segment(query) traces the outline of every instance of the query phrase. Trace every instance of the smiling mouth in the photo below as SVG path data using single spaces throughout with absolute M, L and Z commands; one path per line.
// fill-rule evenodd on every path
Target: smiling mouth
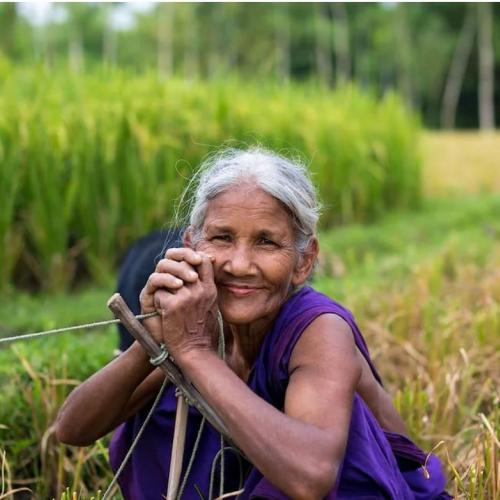
M 258 287 L 254 287 L 245 285 L 241 285 L 229 283 L 227 283 L 222 286 L 233 295 L 238 297 L 242 297 L 250 295 L 256 293 L 261 289 Z

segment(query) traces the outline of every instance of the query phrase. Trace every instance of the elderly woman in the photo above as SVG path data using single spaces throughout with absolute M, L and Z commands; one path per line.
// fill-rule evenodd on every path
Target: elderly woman
M 244 486 L 238 498 L 308 498 L 419 499 L 450 498 L 444 491 L 445 481 L 437 457 L 424 455 L 407 437 L 404 424 L 394 408 L 369 357 L 368 350 L 350 311 L 306 285 L 319 252 L 316 228 L 319 212 L 316 193 L 303 166 L 261 149 L 227 151 L 206 163 L 199 174 L 183 248 L 169 249 L 148 280 L 140 298 L 143 313 L 158 311 L 160 315 L 145 320 L 146 328 L 158 343 L 164 343 L 178 366 L 222 419 L 245 459 L 226 450 L 221 459 L 221 436 L 208 424 L 199 432 L 201 415 L 190 408 L 184 471 L 193 448 L 197 448 L 181 492 L 182 498 L 204 498 L 215 492 L 228 494 Z M 56 425 L 59 439 L 70 444 L 87 445 L 118 426 L 111 443 L 110 458 L 115 470 L 120 464 L 144 420 L 164 377 L 137 343 L 73 391 L 61 411 Z M 176 401 L 174 387 L 167 387 L 119 481 L 125 499 L 159 499 L 166 493 Z M 218 311 L 223 318 L 224 360 L 217 354 Z

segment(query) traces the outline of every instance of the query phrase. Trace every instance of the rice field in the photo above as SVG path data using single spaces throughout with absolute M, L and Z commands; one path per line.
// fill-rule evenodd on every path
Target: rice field
M 228 78 L 223 81 L 185 83 L 177 79 L 162 81 L 154 74 L 136 75 L 116 70 L 77 75 L 62 71 L 47 72 L 41 68 L 0 68 L 0 263 L 0 294 L 13 287 L 34 290 L 57 291 L 70 290 L 85 280 L 104 283 L 112 276 L 118 257 L 130 242 L 151 230 L 171 222 L 175 212 L 175 202 L 192 170 L 209 154 L 214 154 L 222 145 L 239 146 L 261 144 L 290 156 L 299 156 L 310 165 L 324 200 L 328 200 L 323 219 L 324 227 L 356 221 L 372 221 L 391 210 L 418 206 L 421 197 L 420 158 L 417 145 L 419 128 L 418 119 L 409 112 L 395 94 L 379 100 L 353 86 L 329 91 L 310 85 L 257 85 Z
M 496 132 L 479 133 L 471 131 L 462 131 L 460 132 L 428 132 L 423 134 L 422 141 L 422 153 L 425 160 L 423 164 L 423 189 L 427 196 L 447 196 L 461 194 L 488 193 L 500 193 L 500 133 Z
M 176 81 L 165 87 L 151 75 L 130 82 L 123 73 L 105 84 L 101 74 L 78 82 L 62 78 L 57 84 L 32 70 L 1 75 L 0 114 L 0 258 L 1 266 L 0 337 L 109 318 L 105 303 L 114 290 L 114 267 L 120 250 L 135 236 L 164 223 L 185 176 L 203 155 L 230 135 L 242 142 L 258 142 L 294 154 L 299 150 L 316 165 L 315 177 L 326 203 L 326 219 L 321 234 L 321 256 L 314 283 L 317 288 L 349 307 L 356 315 L 376 363 L 413 438 L 426 450 L 434 449 L 446 466 L 449 491 L 458 499 L 500 499 L 500 171 L 497 158 L 499 134 L 424 133 L 418 150 L 419 125 L 392 95 L 381 104 L 353 89 L 344 89 L 333 97 L 308 88 L 250 88 L 235 82 L 217 83 L 210 87 L 194 82 L 188 92 Z M 60 405 L 73 387 L 111 359 L 117 341 L 114 327 L 97 331 L 76 333 L 16 344 L 0 350 L 0 500 L 30 498 L 65 500 L 97 498 L 110 482 L 106 437 L 87 448 L 68 447 L 55 441 L 52 424 Z M 336 182 L 332 182 L 332 157 L 335 162 Z

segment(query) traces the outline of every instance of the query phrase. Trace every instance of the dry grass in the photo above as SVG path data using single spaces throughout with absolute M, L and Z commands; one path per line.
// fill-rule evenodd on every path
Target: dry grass
M 485 192 L 500 192 L 500 133 L 456 132 L 426 132 L 422 137 L 423 165 L 423 177 L 424 191 L 426 195 L 432 197 L 453 194 L 469 194 Z
M 432 255 L 415 264 L 404 280 L 387 279 L 378 281 L 376 286 L 360 286 L 358 281 L 345 290 L 345 301 L 361 320 L 361 324 L 376 363 L 413 438 L 427 451 L 437 447 L 436 452 L 447 466 L 449 491 L 458 499 L 500 499 L 500 393 L 500 247 L 497 236 L 487 256 L 474 249 L 469 256 L 462 247 L 450 241 Z M 341 268 L 346 280 L 349 274 L 349 266 L 339 266 L 340 258 L 337 254 L 331 263 L 324 259 L 323 268 L 333 273 Z M 335 297 L 335 281 L 321 280 L 321 289 Z M 391 265 L 387 262 L 380 261 L 380 266 Z

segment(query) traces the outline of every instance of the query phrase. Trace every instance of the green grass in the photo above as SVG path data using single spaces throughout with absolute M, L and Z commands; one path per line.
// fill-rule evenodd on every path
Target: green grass
M 110 475 L 106 447 L 107 439 L 101 440 L 87 450 L 67 447 L 56 442 L 51 426 L 59 408 L 72 388 L 112 359 L 113 351 L 117 344 L 116 327 L 112 326 L 92 331 L 81 331 L 17 343 L 0 350 L 0 385 L 2 392 L 0 399 L 0 449 L 7 450 L 7 459 L 11 466 L 12 479 L 33 478 L 24 485 L 37 492 L 38 498 L 48 498 L 67 485 L 73 490 L 88 494 L 89 490 L 85 488 L 84 483 L 91 483 L 96 489 L 105 487 Z M 31 296 L 24 294 L 17 294 L 8 301 L 3 301 L 0 310 L 2 336 L 11 335 L 15 332 L 30 332 L 112 318 L 111 314 L 106 310 L 106 303 L 113 290 L 98 288 L 82 291 L 74 296 L 54 295 Z M 8 475 L 3 485 L 7 491 L 12 484 Z
M 426 200 L 418 212 L 399 212 L 387 215 L 379 223 L 371 225 L 351 225 L 322 233 L 320 239 L 321 251 L 319 265 L 319 276 L 315 283 L 329 293 L 342 299 L 358 286 L 377 286 L 381 280 L 392 282 L 396 279 L 404 279 L 421 263 L 439 256 L 448 259 L 449 273 L 453 266 L 460 265 L 460 261 L 484 263 L 498 247 L 500 236 L 500 195 L 491 194 L 480 196 L 447 200 Z
M 412 436 L 427 450 L 437 446 L 436 453 L 443 459 L 449 478 L 449 490 L 458 498 L 497 498 L 499 493 L 496 466 L 498 457 L 500 358 L 500 196 L 487 196 L 426 202 L 421 211 L 393 214 L 372 225 L 353 225 L 322 233 L 320 239 L 322 255 L 314 280 L 315 287 L 347 305 L 354 312 L 366 337 L 376 363 Z M 82 380 L 109 360 L 116 343 L 115 327 L 92 333 L 74 333 L 45 340 L 28 341 L 0 350 L 0 438 L 10 469 L 10 486 L 14 488 L 16 479 L 36 478 L 29 486 L 44 499 L 67 486 L 87 496 L 104 487 L 111 477 L 106 462 L 105 439 L 85 451 L 56 444 L 48 429 L 60 404 L 77 379 Z M 34 296 L 15 294 L 0 302 L 1 334 L 30 331 L 107 318 L 106 302 L 112 292 L 112 287 L 82 290 L 72 295 Z

